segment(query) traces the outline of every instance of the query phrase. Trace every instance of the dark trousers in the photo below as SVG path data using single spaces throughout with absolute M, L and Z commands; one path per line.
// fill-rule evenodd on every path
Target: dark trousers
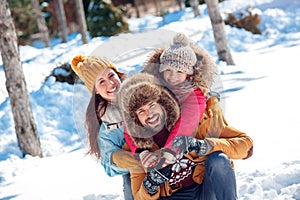
M 122 175 L 123 181 L 123 186 L 124 200 L 132 200 L 134 199 L 132 194 L 131 185 L 130 173 L 129 173 L 125 175 Z
M 169 197 L 159 198 L 162 200 L 180 200 L 184 199 L 189 200 L 237 200 L 236 185 L 236 179 L 235 174 L 232 168 L 230 160 L 227 155 L 221 152 L 214 152 L 208 156 L 205 166 L 205 173 L 204 178 L 202 184 L 195 184 L 185 188 L 183 188 L 174 193 Z

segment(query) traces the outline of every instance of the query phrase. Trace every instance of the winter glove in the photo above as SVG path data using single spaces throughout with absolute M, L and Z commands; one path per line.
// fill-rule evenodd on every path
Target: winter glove
M 146 190 L 151 194 L 156 194 L 154 193 L 158 192 L 158 187 L 160 186 L 170 179 L 171 173 L 171 169 L 170 165 L 160 169 L 154 169 L 146 174 L 146 176 L 143 181 L 143 185 Z
M 175 152 L 174 154 L 171 150 L 165 149 L 161 149 L 154 152 L 150 152 L 147 150 L 142 151 L 139 155 L 139 157 L 143 166 L 144 167 L 146 172 L 149 171 L 153 170 L 154 168 L 158 169 L 163 168 L 168 165 L 174 163 L 176 158 L 175 157 Z
M 207 155 L 212 149 L 212 145 L 206 140 L 201 140 L 194 138 L 190 136 L 179 136 L 173 139 L 173 148 L 178 148 L 179 153 L 183 153 L 185 155 L 190 152 L 194 152 L 198 153 L 200 157 Z
M 225 118 L 224 118 L 222 110 L 219 104 L 219 101 L 217 96 L 211 96 L 207 101 L 207 110 L 208 116 L 211 120 L 211 121 L 208 132 L 211 133 L 218 134 L 221 132 L 222 128 L 228 125 L 228 124 Z

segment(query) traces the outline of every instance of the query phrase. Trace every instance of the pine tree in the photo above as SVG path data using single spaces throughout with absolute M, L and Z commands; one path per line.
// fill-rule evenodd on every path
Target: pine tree
M 18 44 L 25 45 L 30 45 L 31 43 L 31 35 L 38 32 L 39 31 L 38 29 L 36 17 L 33 12 L 32 7 L 31 1 L 29 0 L 21 0 L 15 1 L 17 0 L 7 0 L 11 9 L 11 15 L 13 18 L 14 24 L 16 31 L 18 39 Z
M 88 25 L 88 29 L 92 37 L 101 36 L 112 36 L 118 34 L 122 32 L 128 32 L 129 30 L 128 23 L 123 20 L 122 12 L 112 5 L 100 0 L 96 0 L 93 2 L 91 2 L 90 7 L 88 14 L 87 21 Z

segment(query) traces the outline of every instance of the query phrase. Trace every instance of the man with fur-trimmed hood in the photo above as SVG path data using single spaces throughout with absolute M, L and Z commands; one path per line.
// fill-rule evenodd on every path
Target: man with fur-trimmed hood
M 158 199 L 163 198 L 182 199 L 184 194 L 185 199 L 214 199 L 217 192 L 222 195 L 222 199 L 234 199 L 236 196 L 236 185 L 234 173 L 230 160 L 227 155 L 231 156 L 235 154 L 234 158 L 243 157 L 245 151 L 247 151 L 245 147 L 247 136 L 239 131 L 239 135 L 227 135 L 231 138 L 222 138 L 220 142 L 216 142 L 217 138 L 203 138 L 199 140 L 192 141 L 201 149 L 203 144 L 208 142 L 213 148 L 211 149 L 207 148 L 205 155 L 201 152 L 185 147 L 184 144 L 178 145 L 192 151 L 187 153 L 184 157 L 173 160 L 172 164 L 159 168 L 146 169 L 146 173 L 131 171 L 132 190 L 135 199 Z M 126 79 L 122 85 L 118 96 L 120 108 L 127 131 L 134 142 L 146 151 L 156 151 L 163 147 L 168 136 L 169 132 L 179 116 L 179 108 L 176 101 L 165 87 L 159 84 L 158 80 L 151 75 L 144 73 L 140 73 Z M 164 159 L 169 159 L 169 152 L 159 151 L 159 153 Z M 204 177 L 204 167 L 205 165 L 207 171 Z M 146 115 L 145 121 L 140 115 Z M 226 181 L 226 185 L 222 185 L 222 182 Z M 204 165 L 205 159 L 209 160 Z M 152 127 L 156 128 L 153 132 Z M 213 180 L 217 182 L 209 182 Z
M 118 95 L 120 109 L 122 114 L 127 131 L 138 146 L 146 151 L 157 151 L 164 146 L 164 145 L 171 129 L 177 120 L 180 113 L 178 104 L 166 88 L 163 87 L 154 76 L 144 73 L 131 76 L 124 81 Z M 175 174 L 171 173 L 171 169 L 170 165 L 161 169 L 160 168 L 156 168 L 146 174 L 138 173 L 131 171 L 132 189 L 135 199 L 157 199 L 161 196 L 168 196 L 171 190 L 161 190 L 163 184 L 168 185 L 169 181 Z M 182 176 L 182 178 L 189 179 L 189 184 L 193 184 L 192 177 L 192 167 L 196 164 L 190 161 L 185 163 L 189 165 L 185 170 L 186 177 Z M 168 159 L 168 152 L 161 152 L 161 156 Z M 178 187 L 178 184 L 174 183 L 174 187 Z

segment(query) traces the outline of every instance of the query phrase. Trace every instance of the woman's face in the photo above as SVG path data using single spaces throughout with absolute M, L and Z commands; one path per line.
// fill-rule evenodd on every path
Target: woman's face
M 100 72 L 96 78 L 95 85 L 96 94 L 98 94 L 103 98 L 108 101 L 112 101 L 116 100 L 117 93 L 119 89 L 121 82 L 120 78 L 114 70 L 110 68 L 108 68 L 101 72 Z

